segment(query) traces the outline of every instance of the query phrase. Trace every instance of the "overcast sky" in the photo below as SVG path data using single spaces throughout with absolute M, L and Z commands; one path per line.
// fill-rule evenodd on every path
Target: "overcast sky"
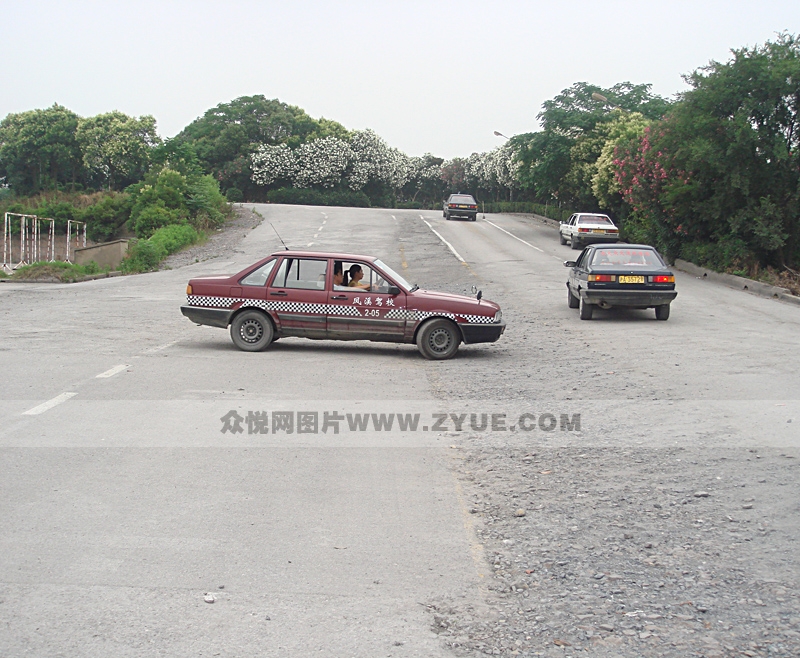
M 619 82 L 652 83 L 654 93 L 669 97 L 687 88 L 680 77 L 713 60 L 727 61 L 731 49 L 763 43 L 781 30 L 800 34 L 800 0 L 655 2 L 473 0 L 464 2 L 276 0 L 158 1 L 0 0 L 2 59 L 0 65 L 0 116 L 59 103 L 85 117 L 117 109 L 131 115 L 154 114 L 162 137 L 171 137 L 209 108 L 244 95 L 259 94 L 301 107 L 313 116 L 334 119 L 350 129 L 372 128 L 391 145 L 413 156 L 429 152 L 448 158 L 491 149 L 500 144 L 495 129 L 509 136 L 538 129 L 536 118 L 543 102 L 579 80 L 607 87 Z

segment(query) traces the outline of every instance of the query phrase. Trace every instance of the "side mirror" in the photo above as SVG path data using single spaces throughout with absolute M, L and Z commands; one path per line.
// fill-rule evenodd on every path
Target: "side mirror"
M 576 261 L 564 261 L 563 265 L 566 267 L 575 267 L 576 265 Z
M 476 298 L 479 302 L 482 298 L 482 291 L 479 290 L 477 293 Z
M 390 285 L 388 288 L 388 294 L 393 295 L 398 295 L 402 292 L 398 286 Z

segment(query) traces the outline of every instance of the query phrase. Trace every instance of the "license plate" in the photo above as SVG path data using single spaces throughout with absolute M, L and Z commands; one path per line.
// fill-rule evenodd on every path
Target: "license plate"
M 619 283 L 624 284 L 641 284 L 645 283 L 645 276 L 626 276 L 622 275 L 618 277 Z
M 458 208 L 460 209 L 464 209 L 468 207 L 465 205 L 459 205 Z
M 605 232 L 605 230 L 603 229 L 593 229 L 592 233 L 599 233 L 604 234 Z

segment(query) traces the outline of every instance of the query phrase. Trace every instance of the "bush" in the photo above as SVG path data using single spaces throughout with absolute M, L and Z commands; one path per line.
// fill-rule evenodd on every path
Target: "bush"
M 402 201 L 396 203 L 395 206 L 398 209 L 422 209 L 423 205 L 422 202 L 414 201 Z
M 98 242 L 108 241 L 116 236 L 129 217 L 131 208 L 130 197 L 125 194 L 114 194 L 104 197 L 97 203 L 83 209 L 79 218 L 87 223 L 87 235 L 90 240 Z
M 49 282 L 73 282 L 82 280 L 86 276 L 100 273 L 101 269 L 93 260 L 83 266 L 65 262 L 52 262 L 42 261 L 21 267 L 13 273 L 11 279 L 34 280 Z
M 303 188 L 280 188 L 267 192 L 267 200 L 272 203 L 278 203 L 302 205 L 336 206 L 355 207 L 370 207 L 370 200 L 364 192 L 355 192 L 348 190 L 331 190 L 321 191 Z
M 220 191 L 218 181 L 211 176 L 199 176 L 188 184 L 186 203 L 192 214 L 191 221 L 201 228 L 207 228 L 219 226 L 223 223 L 228 208 L 225 198 Z
M 147 240 L 138 240 L 129 248 L 128 253 L 121 265 L 121 270 L 125 273 L 139 273 L 151 271 L 157 269 L 159 264 L 167 255 L 163 246 L 154 244 Z
M 196 230 L 192 226 L 184 224 L 185 225 L 171 225 L 158 229 L 149 240 L 149 242 L 162 248 L 167 255 L 173 254 L 183 248 L 192 244 L 198 240 L 200 236 Z
M 559 221 L 564 221 L 570 217 L 574 211 L 560 208 L 556 206 L 524 201 L 525 202 L 490 202 L 483 204 L 479 201 L 479 208 L 482 212 L 493 213 L 531 213 L 536 214 Z
M 170 210 L 161 205 L 149 205 L 140 210 L 134 226 L 137 237 L 142 238 L 148 238 L 159 229 L 168 225 L 180 223 L 183 219 L 178 210 Z
M 243 193 L 239 188 L 231 187 L 226 191 L 225 195 L 227 200 L 232 203 L 239 203 L 243 201 L 244 197 Z

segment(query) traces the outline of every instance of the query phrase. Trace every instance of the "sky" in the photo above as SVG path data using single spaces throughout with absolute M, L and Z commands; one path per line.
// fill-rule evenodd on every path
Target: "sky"
M 502 141 L 493 131 L 509 136 L 537 130 L 541 104 L 578 81 L 609 87 L 621 81 L 652 84 L 652 92 L 670 98 L 688 88 L 681 77 L 713 61 L 728 61 L 731 49 L 757 46 L 782 31 L 800 35 L 800 0 L 646 2 L 505 0 L 433 1 L 216 0 L 172 1 L 0 0 L 1 50 L 0 71 L 0 115 L 60 104 L 85 117 L 116 110 L 132 115 L 154 115 L 162 138 L 171 137 L 208 109 L 241 96 L 259 94 L 301 107 L 312 116 L 336 120 L 349 129 L 373 129 L 390 144 L 412 156 L 429 152 L 445 159 L 490 150 Z

